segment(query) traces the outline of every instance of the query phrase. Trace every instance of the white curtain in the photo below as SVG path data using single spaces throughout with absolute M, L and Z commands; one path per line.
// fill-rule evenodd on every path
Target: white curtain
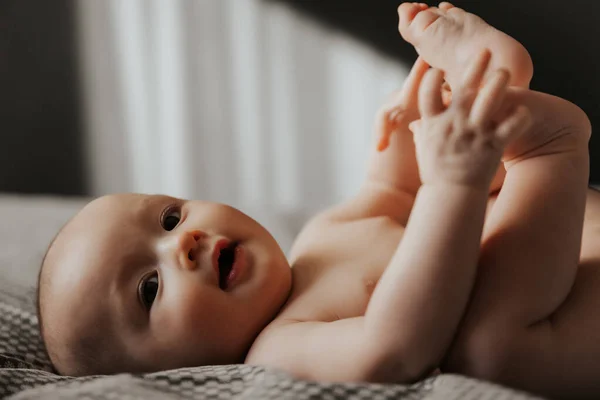
M 93 194 L 127 191 L 159 193 L 224 202 L 240 207 L 267 207 L 281 212 L 301 210 L 311 212 L 352 196 L 363 179 L 375 112 L 387 94 L 400 86 L 408 71 L 408 67 L 385 57 L 339 32 L 327 29 L 284 5 L 250 0 L 80 0 L 78 4 L 83 96 L 85 100 L 90 178 Z

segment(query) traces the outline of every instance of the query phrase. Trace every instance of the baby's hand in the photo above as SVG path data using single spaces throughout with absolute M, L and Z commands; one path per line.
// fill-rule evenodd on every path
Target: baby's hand
M 466 71 L 462 85 L 453 94 L 452 102 L 447 108 L 442 100 L 443 72 L 433 69 L 427 72 L 419 91 L 419 107 L 422 119 L 411 124 L 411 129 L 414 133 L 417 158 L 422 184 L 449 183 L 469 186 L 486 191 L 497 169 L 505 147 L 514 138 L 528 129 L 531 123 L 529 110 L 522 105 L 500 121 L 492 120 L 501 108 L 509 80 L 509 72 L 498 70 L 480 91 L 481 82 L 490 61 L 490 52 L 485 50 Z
M 410 134 L 408 130 L 408 125 L 412 122 L 420 118 L 418 108 L 418 95 L 419 87 L 423 78 L 429 67 L 422 58 L 419 57 L 413 66 L 400 91 L 394 92 L 386 103 L 379 111 L 377 115 L 376 126 L 378 138 L 377 151 L 384 151 L 389 145 L 391 135 L 396 132 Z

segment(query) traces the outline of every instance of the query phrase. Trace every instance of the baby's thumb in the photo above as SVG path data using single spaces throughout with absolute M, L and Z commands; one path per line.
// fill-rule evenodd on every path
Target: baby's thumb
M 408 125 L 409 130 L 414 134 L 415 134 L 419 131 L 421 124 L 421 120 L 415 120 Z

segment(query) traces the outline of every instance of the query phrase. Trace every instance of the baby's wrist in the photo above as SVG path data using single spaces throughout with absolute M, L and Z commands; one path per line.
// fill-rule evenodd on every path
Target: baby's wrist
M 489 185 L 461 182 L 442 180 L 437 180 L 430 182 L 423 182 L 420 190 L 429 191 L 433 191 L 443 193 L 446 195 L 457 194 L 488 197 L 489 191 Z

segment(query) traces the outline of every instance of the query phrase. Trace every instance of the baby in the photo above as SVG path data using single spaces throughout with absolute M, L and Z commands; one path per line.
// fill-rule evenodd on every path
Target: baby
M 133 194 L 106 196 L 91 202 L 61 230 L 49 248 L 39 274 L 39 322 L 50 358 L 59 372 L 70 375 L 151 371 L 188 366 L 243 362 L 279 367 L 301 378 L 320 380 L 406 382 L 424 377 L 441 364 L 445 371 L 464 373 L 547 394 L 583 394 L 600 391 L 594 372 L 600 363 L 600 348 L 594 332 L 600 331 L 600 317 L 595 317 L 600 297 L 600 247 L 594 244 L 600 234 L 600 195 L 587 191 L 589 123 L 583 111 L 563 99 L 527 90 L 533 69 L 528 53 L 519 43 L 474 16 L 447 3 L 431 8 L 421 4 L 401 4 L 399 32 L 420 54 L 402 90 L 381 113 L 367 180 L 354 198 L 313 218 L 297 238 L 288 261 L 272 236 L 260 225 L 242 212 L 221 204 Z M 441 95 L 444 77 L 449 85 L 444 101 Z

